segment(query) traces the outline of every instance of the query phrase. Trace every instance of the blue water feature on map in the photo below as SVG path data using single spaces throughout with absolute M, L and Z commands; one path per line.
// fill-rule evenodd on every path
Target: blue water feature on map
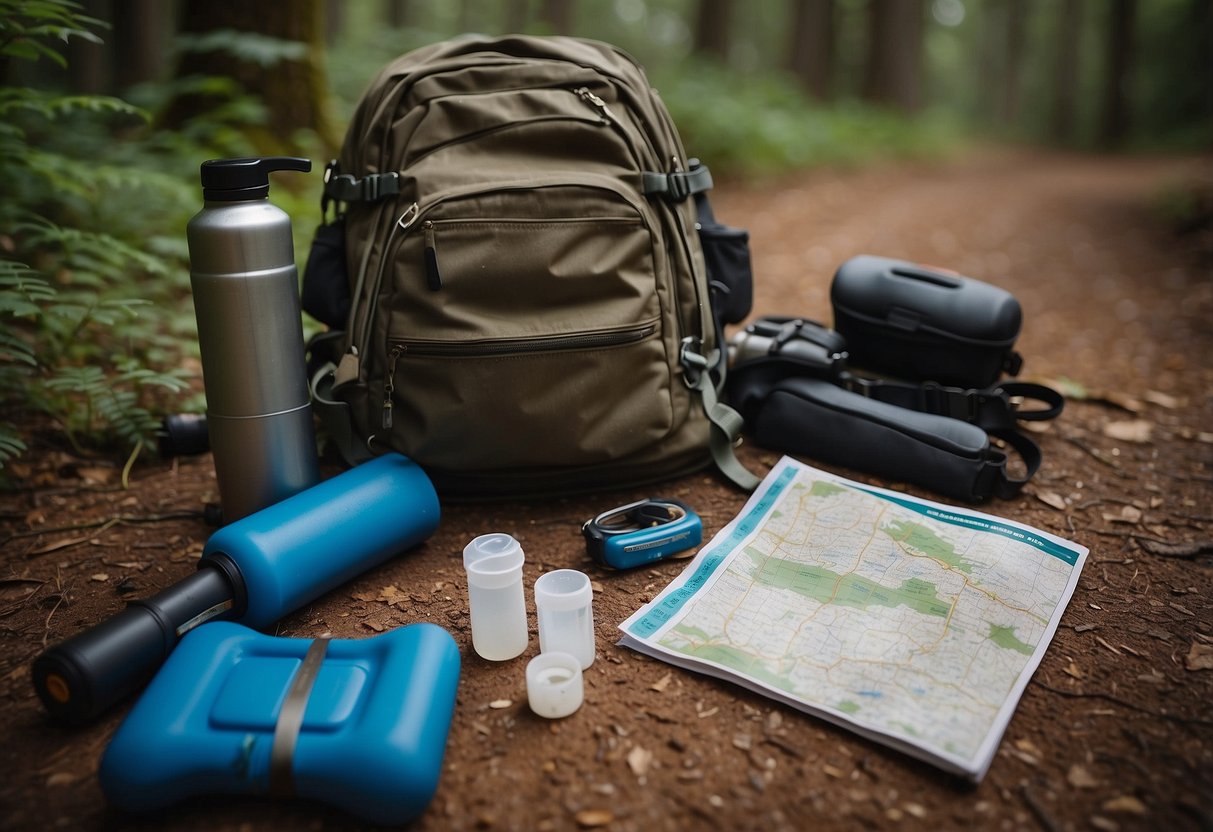
M 857 695 L 872 698 L 879 698 L 883 697 L 884 693 L 880 691 L 870 690 L 863 690 L 861 691 L 857 691 Z
M 630 634 L 639 638 L 650 637 L 677 613 L 689 599 L 703 587 L 728 554 L 756 529 L 797 474 L 795 467 L 788 466 L 777 477 L 766 492 L 744 515 L 740 516 L 728 536 L 703 556 L 699 566 L 694 573 L 683 585 L 672 591 L 649 611 L 646 615 L 634 622 L 629 629 Z

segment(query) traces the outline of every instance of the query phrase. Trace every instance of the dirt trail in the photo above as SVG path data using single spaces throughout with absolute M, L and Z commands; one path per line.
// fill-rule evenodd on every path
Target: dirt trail
M 450 628 L 465 656 L 460 692 L 439 793 L 417 829 L 564 830 L 600 823 L 613 830 L 754 829 L 1198 829 L 1213 826 L 1213 443 L 1213 273 L 1188 239 L 1175 236 L 1152 207 L 1165 186 L 1211 175 L 1210 159 L 1109 159 L 1029 152 L 997 152 L 949 163 L 889 166 L 858 172 L 817 172 L 759 184 L 727 183 L 718 188 L 714 206 L 722 221 L 751 229 L 757 282 L 756 314 L 797 314 L 829 321 L 828 286 L 834 268 L 853 253 L 873 253 L 937 264 L 1004 286 L 1025 306 L 1025 328 L 1019 344 L 1029 378 L 1070 379 L 1087 392 L 1038 437 L 1046 462 L 1026 494 L 987 510 L 1079 541 L 1092 553 L 1051 649 L 1027 689 L 986 779 L 972 788 L 909 758 L 730 685 L 668 667 L 614 646 L 617 624 L 680 572 L 680 562 L 620 575 L 589 568 L 578 529 L 585 517 L 643 492 L 552 501 L 546 504 L 448 507 L 440 531 L 420 550 L 386 565 L 282 622 L 281 635 L 363 637 L 412 621 L 429 619 Z M 209 531 L 198 518 L 153 519 L 196 510 L 216 495 L 208 458 L 141 466 L 124 492 L 113 466 L 75 459 L 45 445 L 29 458 L 24 489 L 2 496 L 0 628 L 6 648 L 0 662 L 0 828 L 168 828 L 221 830 L 348 828 L 351 820 L 322 806 L 260 799 L 198 799 L 146 820 L 107 810 L 95 777 L 98 761 L 125 708 L 84 730 L 68 731 L 45 722 L 29 688 L 28 663 L 42 649 L 188 573 Z M 486 530 L 510 531 L 527 547 L 526 583 L 551 567 L 585 568 L 601 587 L 594 601 L 600 655 L 587 676 L 587 705 L 566 721 L 543 723 L 526 710 L 522 661 L 488 664 L 472 654 L 458 551 L 471 536 Z M 711 535 L 739 510 L 744 496 L 701 474 L 662 488 L 697 507 Z M 746 445 L 742 457 L 755 468 L 772 463 L 778 454 Z

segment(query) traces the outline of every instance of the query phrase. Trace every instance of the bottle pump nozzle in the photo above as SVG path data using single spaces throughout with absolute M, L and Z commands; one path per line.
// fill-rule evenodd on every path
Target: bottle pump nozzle
M 266 198 L 269 191 L 269 172 L 284 170 L 307 172 L 311 171 L 311 160 L 298 157 L 252 157 L 250 158 L 220 159 L 206 161 L 201 164 L 201 179 L 204 199 L 212 201 L 233 201 Z

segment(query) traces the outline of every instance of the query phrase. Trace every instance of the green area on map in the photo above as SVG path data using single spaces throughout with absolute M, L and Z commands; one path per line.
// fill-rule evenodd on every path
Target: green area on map
M 1034 647 L 1022 641 L 1015 636 L 1013 627 L 1001 626 L 990 623 L 990 632 L 988 638 L 996 645 L 1002 648 L 1013 650 L 1027 656 L 1033 655 Z
M 873 606 L 895 607 L 906 606 L 924 615 L 947 617 L 951 608 L 950 603 L 939 598 L 935 584 L 913 577 L 897 587 L 883 586 L 870 579 L 853 574 L 840 574 L 817 565 L 800 563 L 764 555 L 756 550 L 747 546 L 746 553 L 758 567 L 750 577 L 758 584 L 791 591 L 824 604 L 834 604 L 864 609 Z
M 897 542 L 908 548 L 940 561 L 967 574 L 971 573 L 972 564 L 964 560 L 963 556 L 957 552 L 951 543 L 935 534 L 930 528 L 920 524 L 898 520 L 881 527 L 881 531 Z
M 675 645 L 663 641 L 667 647 L 698 659 L 715 663 L 730 668 L 771 686 L 789 692 L 794 692 L 794 686 L 790 679 L 778 675 L 770 670 L 761 658 L 729 645 L 705 643 L 694 643 Z M 676 625 L 672 630 L 681 635 L 694 639 L 695 628 L 685 628 L 681 625 Z

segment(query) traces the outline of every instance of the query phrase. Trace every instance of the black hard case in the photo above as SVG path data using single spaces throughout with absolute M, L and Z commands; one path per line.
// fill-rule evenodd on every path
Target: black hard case
M 863 255 L 848 260 L 837 270 L 831 288 L 835 329 L 846 338 L 852 365 L 898 378 L 974 388 L 989 387 L 1005 372 L 1016 375 L 1022 362 L 1013 347 L 1021 327 L 1022 313 L 1018 301 L 1005 290 L 977 280 L 899 260 Z

